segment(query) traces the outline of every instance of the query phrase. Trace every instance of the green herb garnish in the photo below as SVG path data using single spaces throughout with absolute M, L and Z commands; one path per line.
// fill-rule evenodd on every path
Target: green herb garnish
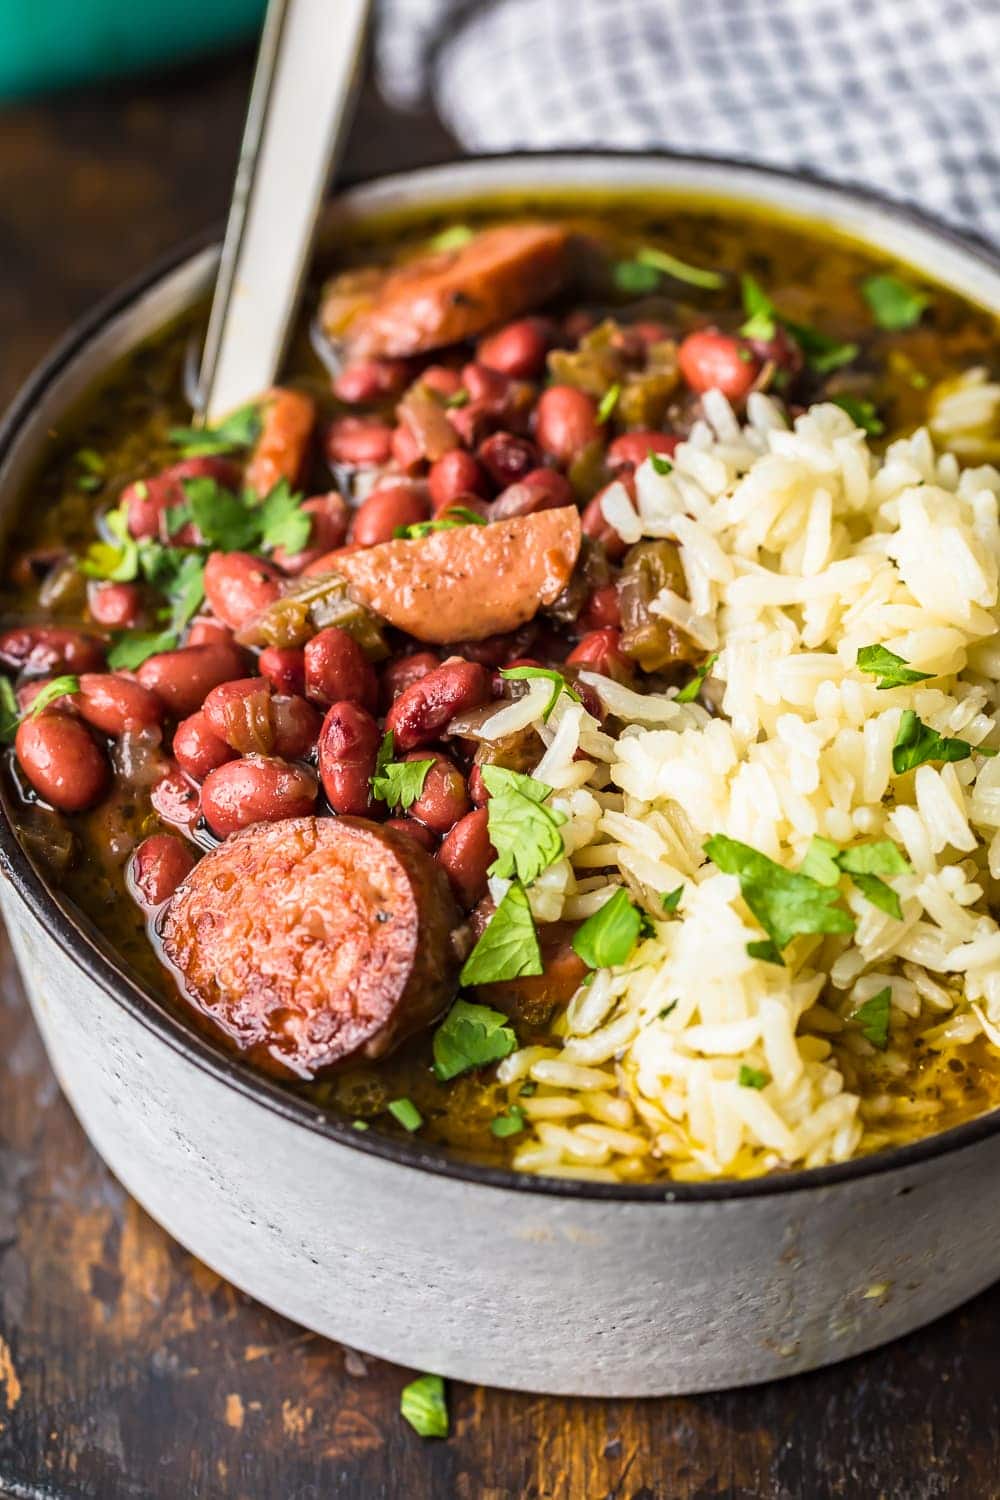
M 486 1006 L 458 999 L 434 1034 L 432 1042 L 434 1074 L 443 1083 L 467 1072 L 502 1060 L 517 1048 L 517 1039 L 507 1016 Z
M 460 248 L 471 241 L 475 236 L 475 232 L 469 225 L 455 224 L 437 233 L 428 240 L 428 248 L 433 251 L 439 252 L 452 250 Z
M 648 456 L 655 473 L 664 477 L 670 474 L 674 467 L 672 461 L 664 454 L 651 451 Z
M 515 877 L 527 886 L 564 853 L 564 844 L 558 828 L 566 819 L 564 814 L 544 805 L 554 789 L 537 780 L 501 766 L 485 764 L 481 768 L 482 779 L 490 795 L 488 803 L 488 829 L 490 841 L 498 854 L 488 873 L 505 878 Z
M 389 808 L 407 810 L 421 796 L 426 778 L 434 762 L 433 758 L 422 760 L 397 762 L 392 759 L 394 751 L 394 736 L 392 731 L 388 731 L 383 738 L 377 755 L 375 771 L 371 778 L 370 786 L 374 797 L 385 802 Z
M 770 1080 L 769 1075 L 765 1072 L 744 1064 L 740 1066 L 738 1077 L 739 1086 L 760 1090 L 764 1088 Z
M 105 514 L 104 523 L 115 539 L 115 543 L 99 541 L 90 544 L 78 565 L 79 571 L 88 577 L 107 581 L 128 582 L 135 580 L 138 575 L 140 566 L 138 544 L 129 534 L 126 513 L 120 507 Z
M 897 920 L 902 920 L 902 911 L 898 895 L 881 877 L 909 873 L 911 866 L 897 846 L 889 840 L 880 840 L 852 846 L 841 851 L 831 840 L 818 836 L 813 836 L 799 872 L 827 887 L 836 887 L 842 874 L 847 874 L 855 886 L 868 901 Z
M 664 911 L 669 914 L 674 914 L 678 908 L 684 892 L 684 885 L 682 884 L 669 893 L 664 894 L 661 898 L 661 904 Z
M 995 749 L 972 745 L 963 739 L 942 736 L 921 721 L 913 709 L 905 709 L 902 714 L 892 753 L 893 771 L 899 776 L 926 762 L 957 762 L 967 759 L 974 753 L 990 757 L 998 754 Z
M 661 249 L 653 247 L 643 247 L 636 253 L 635 261 L 639 266 L 648 267 L 681 282 L 710 290 L 721 290 L 727 284 L 725 275 L 715 271 L 693 266 Z
M 537 937 L 527 896 L 522 885 L 513 881 L 461 970 L 460 981 L 463 985 L 475 985 L 543 974 L 544 969 Z M 513 1049 L 511 1045 L 502 1055 Z
M 553 684 L 553 692 L 542 714 L 543 723 L 548 721 L 562 693 L 566 694 L 572 701 L 578 703 L 582 701 L 560 672 L 553 669 L 525 666 L 501 669 L 501 677 L 510 680 L 547 680 Z
M 29 711 L 31 717 L 35 717 L 53 702 L 61 696 L 74 694 L 80 691 L 80 681 L 77 675 L 62 675 L 52 679 L 43 686 L 33 700 Z
M 597 422 L 603 424 L 610 418 L 616 406 L 621 394 L 621 384 L 616 382 L 607 389 L 602 397 L 597 410 Z
M 108 666 L 115 670 L 134 670 L 151 656 L 174 649 L 178 642 L 177 634 L 172 629 L 158 632 L 124 632 L 117 636 L 107 656 Z
M 497 1138 L 506 1138 L 519 1133 L 524 1129 L 525 1113 L 518 1105 L 513 1104 L 505 1111 L 493 1119 L 490 1126 L 491 1132 Z
M 858 649 L 856 660 L 857 667 L 862 671 L 878 677 L 877 690 L 886 690 L 930 679 L 934 675 L 918 671 L 910 667 L 905 659 L 881 645 L 873 645 Z
M 643 914 L 633 903 L 624 887 L 618 887 L 601 908 L 583 922 L 574 935 L 572 945 L 575 952 L 593 970 L 624 964 L 632 953 L 643 927 Z
M 405 1386 L 401 1394 L 400 1403 L 400 1414 L 421 1437 L 447 1438 L 449 1431 L 449 1418 L 443 1378 L 436 1375 L 425 1374 Z
M 795 322 L 781 314 L 756 280 L 748 273 L 741 277 L 743 305 L 748 317 L 739 330 L 743 337 L 766 343 L 774 338 L 779 325 L 784 328 L 796 339 L 810 367 L 817 373 L 826 374 L 852 361 L 859 352 L 857 344 L 840 342 L 816 329 Z
M 875 437 L 882 435 L 886 429 L 872 401 L 845 394 L 829 397 L 832 403 L 845 411 L 852 421 L 868 435 Z
M 439 516 L 433 519 L 396 527 L 393 534 L 395 539 L 419 539 L 434 533 L 471 525 L 483 526 L 487 524 L 485 518 L 469 507 L 454 504 Z
M 419 1111 L 409 1098 L 404 1097 L 389 1102 L 387 1106 L 388 1111 L 404 1129 L 411 1133 L 416 1131 L 423 1125 L 423 1118 Z
M 863 1036 L 878 1050 L 885 1051 L 888 1044 L 889 1025 L 891 1006 L 891 987 L 887 986 L 852 1012 L 849 1019 L 858 1022 Z
M 838 903 L 838 891 L 801 872 L 789 871 L 752 847 L 717 833 L 704 844 L 705 853 L 719 869 L 738 878 L 744 902 L 768 934 L 768 944 L 753 943 L 747 946 L 752 956 L 780 963 L 780 952 L 798 935 L 816 933 L 848 933 L 854 930 L 854 919 Z
M 250 447 L 256 440 L 260 432 L 261 422 L 259 403 L 252 403 L 236 410 L 216 426 L 192 427 L 173 427 L 167 432 L 170 442 L 181 449 L 182 455 L 186 457 L 215 456 L 239 451 Z
M 710 673 L 718 659 L 718 653 L 711 656 L 703 665 L 697 668 L 691 680 L 681 688 L 677 694 L 675 701 L 679 703 L 689 703 L 695 701 L 706 678 Z
M 904 331 L 916 326 L 931 301 L 930 295 L 912 287 L 894 275 L 882 274 L 868 277 L 862 283 L 861 290 L 877 325 L 885 330 L 895 332 Z

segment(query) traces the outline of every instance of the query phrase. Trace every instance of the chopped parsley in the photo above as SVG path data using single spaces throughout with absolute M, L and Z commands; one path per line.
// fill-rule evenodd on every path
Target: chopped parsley
M 486 524 L 485 518 L 469 507 L 458 505 L 449 507 L 443 514 L 433 519 L 396 527 L 393 534 L 395 539 L 420 539 L 434 533 L 471 525 L 482 526 Z
M 513 881 L 461 970 L 460 981 L 463 985 L 475 985 L 543 974 L 544 969 L 537 937 L 527 896 L 522 885 Z M 495 1017 L 499 1023 L 507 1019 L 477 1006 L 476 1010 Z M 510 1044 L 499 1056 L 506 1056 L 515 1043 Z M 515 1036 L 508 1028 L 511 1040 Z M 468 1066 L 479 1066 L 473 1061 Z M 483 1061 L 493 1061 L 492 1056 Z
M 867 435 L 875 437 L 882 435 L 885 430 L 885 425 L 879 416 L 873 401 L 846 394 L 831 396 L 831 402 L 843 410 L 858 428 L 862 429 Z
M 899 278 L 890 274 L 868 276 L 863 282 L 861 288 L 862 294 L 871 311 L 877 325 L 887 331 L 898 332 L 913 328 L 918 324 L 924 312 L 931 302 L 931 298 L 928 294 L 915 289 Z
M 471 399 L 469 391 L 466 388 L 462 387 L 446 398 L 444 404 L 446 409 L 460 409 L 468 405 Z
M 104 458 L 93 448 L 82 448 L 74 454 L 74 459 L 79 468 L 84 471 L 76 478 L 77 487 L 90 493 L 97 490 L 104 484 L 106 476 L 106 466 Z
M 493 1119 L 490 1126 L 491 1132 L 497 1138 L 507 1138 L 523 1131 L 525 1118 L 523 1110 L 517 1105 L 513 1104 L 505 1111 Z
M 398 762 L 392 759 L 394 751 L 394 733 L 390 730 L 384 736 L 378 751 L 375 770 L 370 783 L 372 796 L 385 802 L 390 809 L 409 809 L 421 795 L 429 770 L 434 763 L 433 759 Z
M 769 1075 L 765 1072 L 744 1064 L 739 1069 L 738 1080 L 739 1086 L 760 1090 L 764 1088 L 770 1080 Z
M 851 933 L 856 925 L 849 913 L 838 904 L 839 891 L 803 873 L 790 871 L 751 847 L 718 833 L 704 844 L 705 854 L 724 872 L 738 877 L 744 902 L 768 934 L 768 941 L 748 944 L 750 956 L 781 964 L 781 952 L 797 935 L 819 933 Z
M 9 678 L 2 676 L 0 680 L 0 743 L 9 743 L 13 741 L 21 716 L 15 692 Z
M 505 878 L 515 877 L 525 885 L 529 885 L 565 852 L 559 826 L 566 821 L 565 814 L 544 805 L 554 789 L 526 775 L 500 766 L 486 764 L 481 767 L 482 778 L 488 792 L 488 829 L 490 841 L 498 854 L 488 873 Z
M 486 1006 L 458 999 L 433 1035 L 432 1045 L 434 1074 L 439 1081 L 445 1082 L 472 1070 L 500 1061 L 516 1049 L 517 1039 L 507 1016 Z
M 691 265 L 657 247 L 641 247 L 632 260 L 618 262 L 613 269 L 613 278 L 619 289 L 632 293 L 644 293 L 656 290 L 662 274 L 687 284 L 710 290 L 719 290 L 725 286 L 727 278 L 721 273 Z
M 174 427 L 169 429 L 168 436 L 171 443 L 179 447 L 184 457 L 216 456 L 236 452 L 250 447 L 257 440 L 261 425 L 260 408 L 258 403 L 252 403 L 236 410 L 216 426 L 192 427 Z
M 887 986 L 852 1012 L 849 1019 L 858 1023 L 865 1039 L 878 1050 L 883 1051 L 887 1049 L 891 1003 L 891 987 Z
M 877 690 L 885 690 L 930 679 L 933 674 L 918 671 L 910 667 L 906 660 L 881 645 L 872 645 L 858 649 L 856 660 L 857 667 L 862 671 L 878 677 Z
M 609 420 L 618 402 L 621 392 L 621 384 L 616 382 L 607 389 L 602 397 L 597 410 L 597 422 L 603 424 Z
M 664 911 L 668 914 L 674 914 L 678 908 L 684 892 L 684 885 L 682 884 L 669 893 L 664 894 L 661 898 L 661 904 Z
M 902 920 L 902 911 L 898 895 L 882 877 L 908 873 L 912 868 L 897 846 L 888 839 L 853 846 L 841 851 L 833 841 L 814 835 L 799 872 L 827 887 L 836 887 L 842 874 L 847 874 L 854 885 L 869 902 L 896 919 Z
M 405 1097 L 391 1101 L 387 1106 L 388 1111 L 404 1129 L 411 1133 L 419 1130 L 423 1123 L 423 1118 L 419 1111 L 409 1098 Z
M 625 963 L 634 949 L 643 927 L 643 913 L 635 906 L 624 887 L 618 887 L 609 899 L 598 911 L 586 919 L 577 930 L 572 941 L 573 950 L 592 969 L 607 968 Z
M 105 513 L 104 524 L 114 538 L 115 542 L 98 541 L 89 545 L 83 557 L 78 564 L 79 571 L 91 578 L 119 582 L 130 582 L 136 579 L 140 570 L 140 556 L 139 545 L 128 532 L 127 518 L 125 513 L 120 507 Z
M 892 763 L 895 774 L 901 775 L 926 762 L 957 762 L 967 759 L 974 753 L 987 756 L 996 756 L 996 749 L 972 745 L 963 739 L 942 736 L 921 721 L 913 709 L 905 709 L 902 714 L 892 753 Z
M 400 1414 L 421 1437 L 447 1438 L 449 1431 L 449 1417 L 443 1378 L 437 1375 L 425 1374 L 405 1386 L 401 1394 L 400 1403 Z
M 718 653 L 714 653 L 701 667 L 697 668 L 691 680 L 681 688 L 677 694 L 675 701 L 679 703 L 689 703 L 695 701 L 705 680 L 718 660 Z
M 52 679 L 43 686 L 33 700 L 29 711 L 31 717 L 36 716 L 59 697 L 76 693 L 80 691 L 80 681 L 77 675 L 62 675 Z
M 508 680 L 547 680 L 553 684 L 553 692 L 542 714 L 543 722 L 548 721 L 562 693 L 566 693 L 572 701 L 578 703 L 582 701 L 577 693 L 571 688 L 562 674 L 554 669 L 526 666 L 501 669 L 501 677 Z
M 664 454 L 651 451 L 648 456 L 655 473 L 664 477 L 670 474 L 673 469 L 673 462 Z
M 842 343 L 814 328 L 794 322 L 781 314 L 753 276 L 745 274 L 740 278 L 744 310 L 748 316 L 739 331 L 743 337 L 765 343 L 774 339 L 779 325 L 788 331 L 797 341 L 811 369 L 820 374 L 828 374 L 853 360 L 860 351 L 856 343 Z
M 118 636 L 107 655 L 108 666 L 115 670 L 134 670 L 151 656 L 174 649 L 178 643 L 177 633 L 170 629 L 157 632 L 147 632 L 127 631 Z
M 462 224 L 455 224 L 439 232 L 430 238 L 428 242 L 428 248 L 433 251 L 442 252 L 461 248 L 475 237 L 475 232 L 470 226 Z

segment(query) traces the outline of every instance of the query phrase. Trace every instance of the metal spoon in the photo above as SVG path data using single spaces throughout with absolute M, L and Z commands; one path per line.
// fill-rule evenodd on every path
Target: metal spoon
M 213 422 L 258 396 L 274 382 L 287 344 L 322 200 L 353 104 L 370 0 L 269 0 L 263 29 L 201 367 L 198 404 L 205 420 Z

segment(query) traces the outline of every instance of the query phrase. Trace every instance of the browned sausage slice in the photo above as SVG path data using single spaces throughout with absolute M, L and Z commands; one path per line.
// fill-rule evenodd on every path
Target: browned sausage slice
M 248 463 L 245 477 L 247 485 L 262 498 L 283 478 L 294 486 L 301 476 L 316 417 L 316 407 L 311 397 L 298 390 L 277 387 L 269 392 L 262 405 L 261 430 Z
M 531 222 L 501 226 L 483 231 L 461 247 L 418 258 L 376 279 L 359 280 L 357 273 L 348 273 L 327 286 L 320 315 L 328 337 L 346 342 L 352 357 L 410 356 L 469 338 L 542 304 L 564 285 L 568 269 L 568 231 L 558 224 Z
M 350 1058 L 380 1056 L 406 1036 L 431 1023 L 454 996 L 458 966 L 450 938 L 460 919 L 443 873 L 413 839 L 361 819 L 302 817 L 249 827 L 233 835 L 201 860 L 167 906 L 161 929 L 164 953 L 179 975 L 184 996 L 232 1048 L 274 1074 L 309 1079 Z
M 575 565 L 581 544 L 581 518 L 574 507 L 563 507 L 481 526 L 469 525 L 415 539 L 397 539 L 337 558 L 336 568 L 348 581 L 353 595 L 393 625 L 422 641 L 441 644 L 477 640 L 514 630 L 533 618 L 539 607 L 550 603 L 565 589 Z

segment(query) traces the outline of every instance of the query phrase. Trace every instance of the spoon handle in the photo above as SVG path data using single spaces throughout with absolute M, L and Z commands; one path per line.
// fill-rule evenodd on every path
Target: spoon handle
M 206 421 L 213 422 L 259 395 L 273 383 L 285 351 L 326 185 L 353 101 L 370 0 L 269 0 L 259 51 L 201 367 L 198 402 Z

